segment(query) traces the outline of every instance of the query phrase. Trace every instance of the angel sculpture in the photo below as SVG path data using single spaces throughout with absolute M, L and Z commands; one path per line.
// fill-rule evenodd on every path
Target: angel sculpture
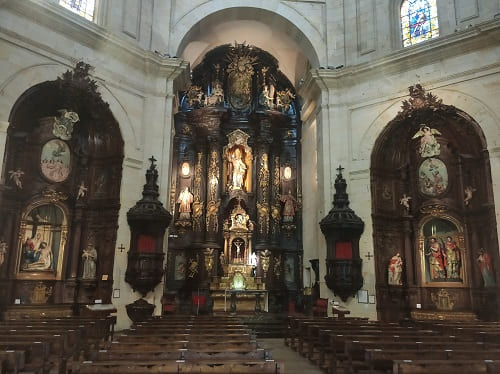
M 421 124 L 420 130 L 411 138 L 414 139 L 421 137 L 420 142 L 420 147 L 419 152 L 422 157 L 429 157 L 436 156 L 440 154 L 440 145 L 436 140 L 434 135 L 442 135 L 437 129 L 432 129 L 428 126 L 424 124 Z
M 471 186 L 467 186 L 464 191 L 465 199 L 464 197 L 464 202 L 465 206 L 468 206 L 473 197 L 473 193 L 477 190 Z
M 16 171 L 12 170 L 9 171 L 10 179 L 13 180 L 16 185 L 19 189 L 22 189 L 22 183 L 21 178 L 24 174 L 24 172 L 22 170 L 18 169 Z

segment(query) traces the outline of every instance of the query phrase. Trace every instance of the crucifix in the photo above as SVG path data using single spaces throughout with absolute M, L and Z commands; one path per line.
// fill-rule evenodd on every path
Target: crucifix
M 153 157 L 155 156 L 151 156 L 151 158 L 149 158 L 149 160 L 154 167 L 154 162 L 158 161 Z
M 121 244 L 120 247 L 117 248 L 120 250 L 121 254 L 125 248 L 123 244 Z
M 364 256 L 367 258 L 369 259 L 367 260 L 372 260 L 370 259 L 374 257 L 374 255 L 373 255 L 369 252 Z
M 342 175 L 342 170 L 346 169 L 342 167 L 341 166 L 340 164 L 339 167 L 335 170 L 337 170 L 339 175 Z

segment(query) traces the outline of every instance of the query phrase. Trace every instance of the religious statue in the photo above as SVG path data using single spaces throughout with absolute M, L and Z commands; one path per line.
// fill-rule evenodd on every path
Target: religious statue
M 410 212 L 410 202 L 412 198 L 411 197 L 406 195 L 407 194 L 403 194 L 399 201 L 400 204 L 403 208 L 405 216 L 406 214 L 407 216 Z
M 14 181 L 15 185 L 20 189 L 22 189 L 22 183 L 21 178 L 24 174 L 24 172 L 22 170 L 18 169 L 15 171 L 13 170 L 9 171 L 10 179 Z
M 284 203 L 283 212 L 282 217 L 283 215 L 283 222 L 286 223 L 293 222 L 296 210 L 297 210 L 297 200 L 292 196 L 291 191 L 292 190 L 289 190 L 287 195 L 279 195 L 279 197 L 280 201 Z
M 264 85 L 263 90 L 259 96 L 259 105 L 265 108 L 266 109 L 272 109 L 274 105 L 273 102 L 273 97 L 271 96 L 267 85 Z
M 209 95 L 205 97 L 205 105 L 208 106 L 212 105 L 216 105 L 223 102 L 224 100 L 224 92 L 222 86 L 220 82 L 216 81 L 214 84 L 213 90 L 212 91 Z
M 195 276 L 198 272 L 198 259 L 191 258 L 189 261 L 188 268 L 188 278 L 194 278 Z
M 446 254 L 446 265 L 447 277 L 456 279 L 460 278 L 460 274 L 461 258 L 460 251 L 456 243 L 451 236 L 447 236 L 445 244 Z
M 0 240 L 0 267 L 5 261 L 7 253 L 7 248 L 8 250 L 7 244 L 4 240 Z
M 213 253 L 214 255 L 214 249 L 212 248 L 207 248 L 205 251 L 205 258 L 204 256 L 205 262 L 205 268 L 207 273 L 210 274 L 211 271 L 213 267 L 214 262 L 214 258 Z
M 244 251 L 244 247 L 243 250 L 242 250 L 241 246 L 245 243 L 244 241 L 240 239 L 237 239 L 233 241 L 233 245 L 234 244 L 236 248 L 235 252 L 233 252 L 233 259 L 240 260 L 243 258 Z
M 399 253 L 395 253 L 397 254 L 395 255 L 390 259 L 388 269 L 388 284 L 391 285 L 402 285 L 402 279 L 401 279 L 403 268 L 403 262 L 401 257 Z
M 77 200 L 84 197 L 88 188 L 86 187 L 85 186 L 83 181 L 82 181 L 79 186 L 78 189 L 76 200 L 77 198 Z
M 28 270 L 53 270 L 53 254 L 51 249 L 45 241 L 41 241 L 39 245 L 34 251 L 34 254 L 36 261 L 27 264 Z
M 231 179 L 232 177 L 232 183 L 231 188 L 234 190 L 242 189 L 244 184 L 244 178 L 247 168 L 246 164 L 242 160 L 242 156 L 241 151 L 238 147 L 234 151 L 231 156 L 232 172 Z
M 97 251 L 93 244 L 88 244 L 86 249 L 83 249 L 82 257 L 83 261 L 83 268 L 82 279 L 96 279 L 96 267 L 97 255 Z
M 193 194 L 190 192 L 188 187 L 185 187 L 180 193 L 177 201 L 180 205 L 179 206 L 179 211 L 180 213 L 179 218 L 182 220 L 188 220 L 190 219 L 191 207 L 191 203 L 193 202 L 194 198 Z
M 429 257 L 429 263 L 431 280 L 437 280 L 446 278 L 446 254 L 445 254 L 441 244 L 438 241 L 436 237 L 431 237 L 429 240 L 429 251 L 424 254 Z
M 420 141 L 420 145 L 419 152 L 422 157 L 429 157 L 436 156 L 440 154 L 440 145 L 436 140 L 434 135 L 442 135 L 437 129 L 432 129 L 428 126 L 424 124 L 421 124 L 420 130 L 411 138 L 414 139 L 421 137 Z
M 493 269 L 492 260 L 488 252 L 481 248 L 478 255 L 477 259 L 480 269 L 484 284 L 484 287 L 495 287 L 496 282 L 495 281 L 494 273 Z
M 256 265 L 257 267 L 257 256 L 255 252 L 252 252 L 250 256 L 249 257 L 249 264 L 255 267 Z
M 476 189 L 469 185 L 470 186 L 465 187 L 464 194 L 465 195 L 464 202 L 465 206 L 468 206 L 473 197 L 473 193 L 477 190 Z

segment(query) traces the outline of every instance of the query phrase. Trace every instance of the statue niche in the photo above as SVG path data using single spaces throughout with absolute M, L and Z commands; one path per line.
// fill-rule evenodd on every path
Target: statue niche
M 228 144 L 224 149 L 224 171 L 226 191 L 228 192 L 239 191 L 247 192 L 251 191 L 252 160 L 253 158 L 251 149 L 247 143 L 249 136 L 244 132 L 240 130 L 236 130 L 228 135 Z

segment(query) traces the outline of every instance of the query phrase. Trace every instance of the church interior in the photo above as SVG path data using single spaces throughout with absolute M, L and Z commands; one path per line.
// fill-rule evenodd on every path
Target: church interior
M 183 0 L 1 0 L 0 9 L 0 336 L 0 372 L 67 373 L 310 373 L 500 373 L 500 259 L 498 215 L 500 211 L 500 3 L 496 0 Z

